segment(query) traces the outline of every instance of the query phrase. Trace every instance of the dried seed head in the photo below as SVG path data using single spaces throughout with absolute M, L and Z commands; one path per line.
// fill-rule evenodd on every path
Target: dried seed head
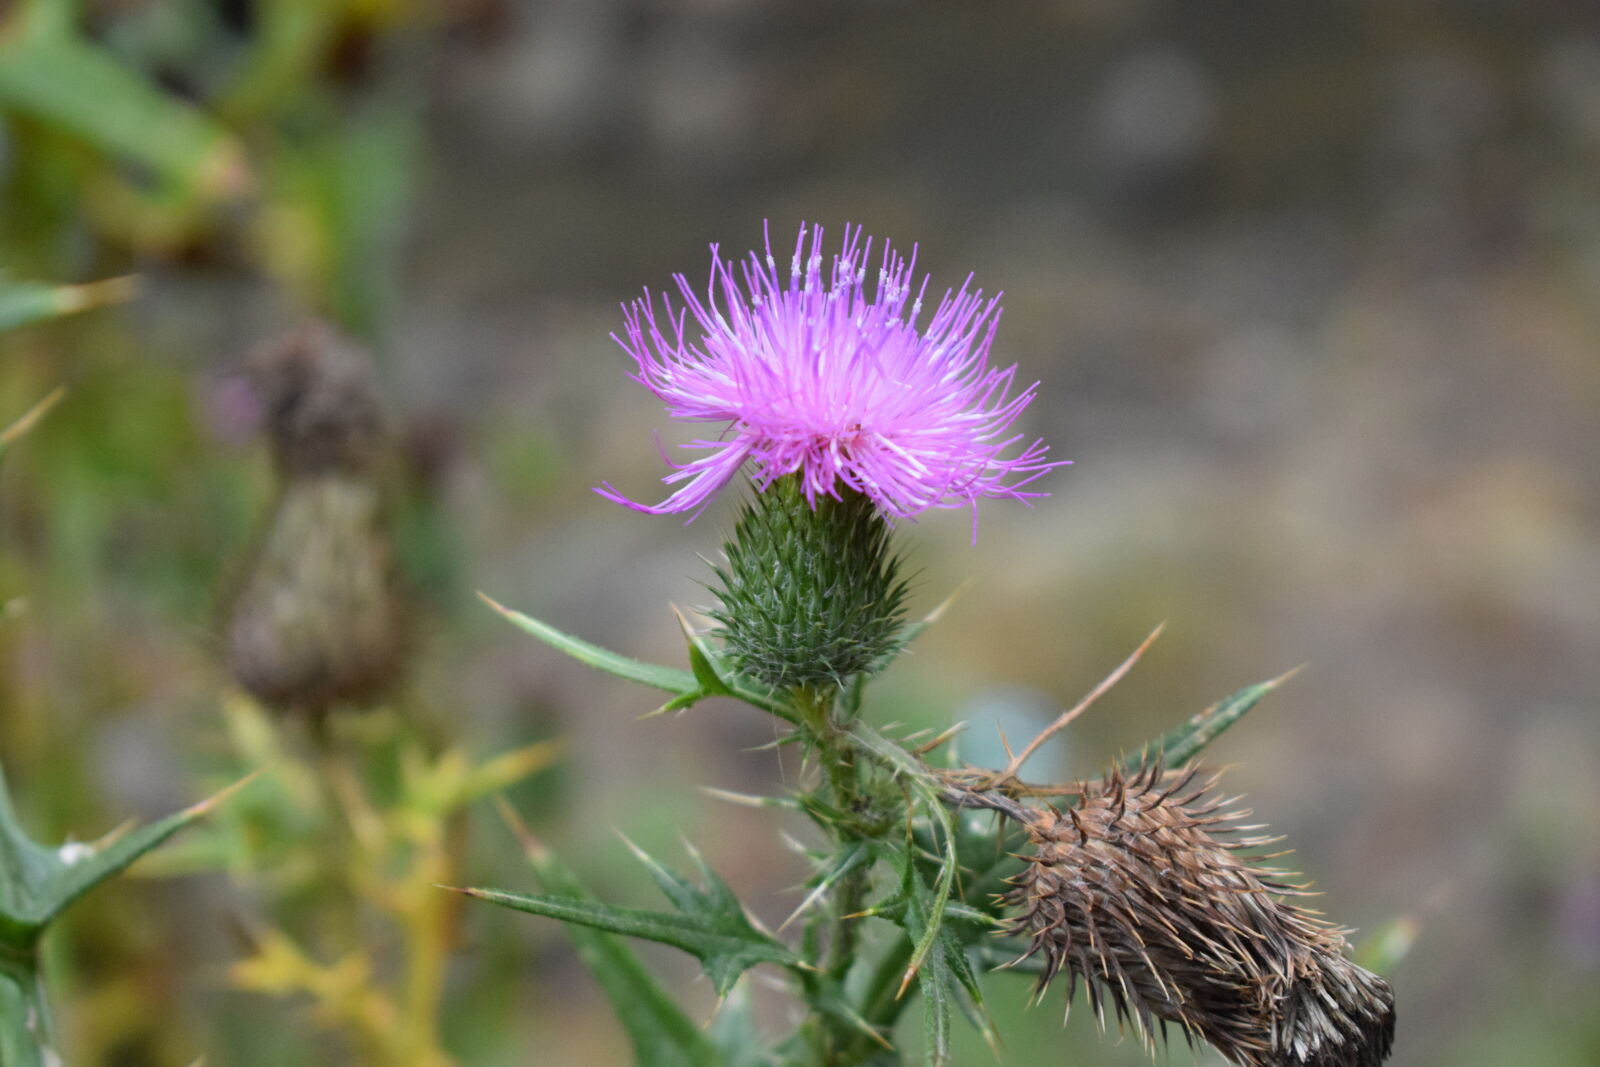
M 1280 898 L 1304 893 L 1303 887 L 1283 883 L 1283 874 L 1257 865 L 1248 854 L 1273 839 L 1245 836 L 1256 827 L 1239 826 L 1248 810 L 1226 810 L 1230 802 L 1206 797 L 1216 778 L 1197 783 L 1195 770 L 1172 776 L 1151 765 L 1126 778 L 1120 772 L 1084 786 L 1077 808 L 1039 810 L 1027 826 L 1035 850 L 1005 900 L 1021 911 L 1009 933 L 1031 937 L 1029 953 L 1043 960 L 1039 992 L 1060 972 L 1068 975 L 1068 1005 L 1080 979 L 1103 1026 L 1106 1003 L 1151 1046 L 1172 1022 L 1190 1042 L 1199 1037 L 1245 1067 L 1376 1067 L 1387 1056 L 1393 1039 L 1393 996 L 1386 982 L 1346 959 L 1344 933 Z
M 365 352 L 324 323 L 310 322 L 267 344 L 252 356 L 247 367 L 264 407 L 276 465 L 283 476 L 290 478 L 338 471 L 350 474 L 374 474 L 390 452 L 389 434 L 370 359 Z
M 280 484 L 278 499 L 265 519 L 256 548 L 228 605 L 224 636 L 228 669 L 242 686 L 272 707 L 318 715 L 334 705 L 370 704 L 394 689 L 412 642 L 413 622 L 403 589 L 387 516 L 386 465 L 393 458 L 370 363 L 363 352 L 318 323 L 297 330 L 254 355 L 249 366 L 263 401 Z

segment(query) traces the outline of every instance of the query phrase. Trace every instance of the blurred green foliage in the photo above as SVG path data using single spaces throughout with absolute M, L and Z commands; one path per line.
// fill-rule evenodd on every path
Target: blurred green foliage
M 229 685 L 214 665 L 216 607 L 272 493 L 262 458 L 228 445 L 208 419 L 212 374 L 170 358 L 155 333 L 136 328 L 146 308 L 105 309 L 136 295 L 135 275 L 204 272 L 253 276 L 288 295 L 301 314 L 324 314 L 374 342 L 393 317 L 395 264 L 416 174 L 417 113 L 405 67 L 407 40 L 441 14 L 426 4 L 309 0 L 232 4 L 190 0 L 125 5 L 29 0 L 0 11 L 0 405 L 19 412 L 63 384 L 68 398 L 31 438 L 27 458 L 9 465 L 0 492 L 0 590 L 15 617 L 0 637 L 0 743 L 23 814 L 49 837 L 122 817 L 127 794 L 187 796 L 254 768 L 266 772 L 260 793 L 183 848 L 140 870 L 148 876 L 226 872 L 196 890 L 190 877 L 124 889 L 114 904 L 92 897 L 45 949 L 69 1062 L 189 1063 L 206 1053 L 231 1063 L 342 1062 L 358 1048 L 370 1063 L 446 1063 L 437 1038 L 457 906 L 432 883 L 459 880 L 469 838 L 463 805 L 506 787 L 550 761 L 544 745 L 469 764 L 424 712 L 378 719 L 346 746 L 339 787 L 307 763 L 302 732 L 223 699 Z M 452 544 L 420 501 L 401 522 L 423 586 L 445 593 Z M 311 1011 L 338 1040 L 262 1029 L 268 994 L 293 1018 Z M 168 820 L 119 846 L 129 859 L 180 824 Z M 216 921 L 186 932 L 180 911 L 199 900 Z M 504 980 L 503 953 L 488 953 L 481 975 Z M 231 915 L 246 941 L 218 944 Z M 172 711 L 154 721 L 140 709 L 154 699 Z M 217 352 L 213 368 L 222 372 L 240 353 Z M 237 963 L 232 992 L 218 964 Z M 59 316 L 100 309 L 74 323 Z
M 0 248 L 11 271 L 51 277 L 77 274 L 95 262 L 133 263 L 148 257 L 210 260 L 265 272 L 293 291 L 308 308 L 328 314 L 369 339 L 378 334 L 393 303 L 396 244 L 403 234 L 415 168 L 416 110 L 400 61 L 376 53 L 400 48 L 413 21 L 432 14 L 421 5 L 360 0 L 307 0 L 230 4 L 193 0 L 85 9 L 75 0 L 27 0 L 0 17 L 0 193 L 9 209 L 0 214 Z

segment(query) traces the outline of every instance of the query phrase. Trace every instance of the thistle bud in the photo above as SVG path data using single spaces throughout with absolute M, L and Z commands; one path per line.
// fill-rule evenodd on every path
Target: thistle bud
M 1069 1004 L 1080 979 L 1103 1026 L 1106 1002 L 1150 1047 L 1171 1022 L 1190 1040 L 1203 1038 L 1234 1063 L 1251 1067 L 1376 1067 L 1388 1056 L 1394 1035 L 1393 995 L 1385 981 L 1347 960 L 1344 933 L 1281 898 L 1306 892 L 1248 856 L 1271 839 L 1239 835 L 1260 828 L 1238 826 L 1248 810 L 1226 811 L 1230 802 L 1206 798 L 1216 779 L 1195 785 L 1196 771 L 1167 776 L 1154 764 L 1126 778 L 1119 772 L 1083 788 L 1076 808 L 1035 810 L 1026 825 L 1034 851 L 1004 900 L 1021 911 L 1009 933 L 1031 938 L 1029 952 L 1043 961 L 1039 993 L 1061 972 L 1067 975 Z
M 891 549 L 891 529 L 869 497 L 844 488 L 838 498 L 820 494 L 814 504 L 807 500 L 797 476 L 780 478 L 746 504 L 731 540 L 724 546 L 725 566 L 714 566 L 719 604 L 712 612 L 726 647 L 743 673 L 777 689 L 838 683 L 879 666 L 885 660 L 904 621 L 905 582 L 899 577 L 900 561 Z
M 264 408 L 279 485 L 277 498 L 266 518 L 257 545 L 227 611 L 225 634 L 227 666 L 240 684 L 268 705 L 319 715 L 335 704 L 365 704 L 393 688 L 412 633 L 389 531 L 385 479 L 392 452 L 368 357 L 320 323 L 299 329 L 254 356 L 248 368 Z

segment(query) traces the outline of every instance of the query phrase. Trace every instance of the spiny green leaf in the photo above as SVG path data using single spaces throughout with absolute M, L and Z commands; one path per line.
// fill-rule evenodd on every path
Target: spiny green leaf
M 1124 769 L 1131 772 L 1159 754 L 1165 766 L 1176 767 L 1187 762 L 1252 709 L 1265 695 L 1275 689 L 1300 669 L 1296 668 L 1274 679 L 1241 689 L 1145 746 L 1138 755 L 1124 761 Z
M 688 653 L 692 675 L 696 683 L 694 690 L 675 697 L 651 714 L 658 714 L 687 709 L 703 699 L 714 696 L 735 695 L 723 679 L 724 671 L 717 665 L 716 654 L 703 635 L 696 633 L 681 612 L 674 609 L 688 645 Z
M 47 924 L 64 909 L 90 889 L 125 869 L 140 857 L 161 844 L 177 832 L 210 812 L 219 804 L 251 780 L 253 775 L 200 802 L 158 821 L 112 834 L 93 844 L 62 848 L 56 853 L 63 861 L 62 869 L 43 887 L 40 894 L 41 924 Z
M 665 896 L 681 911 L 687 914 L 702 914 L 713 915 L 730 907 L 738 909 L 738 902 L 724 882 L 713 876 L 706 890 L 702 890 L 687 879 L 669 869 L 625 837 L 624 842 L 642 864 Z
M 955 846 L 953 819 L 938 797 L 928 797 L 925 802 L 935 819 L 941 823 L 944 834 L 945 847 L 927 918 L 930 930 L 937 931 L 942 928 L 946 906 L 950 901 L 955 877 L 959 864 Z M 924 935 L 926 943 L 919 943 L 909 967 L 915 969 L 922 955 L 928 951 L 934 940 L 932 935 Z
M 947 1067 L 950 1061 L 950 1024 L 954 995 L 942 920 L 935 912 L 936 894 L 923 882 L 911 850 L 902 853 L 902 906 L 898 920 L 915 945 L 902 982 L 902 993 L 914 974 L 924 1005 L 924 1023 L 927 1060 L 931 1067 Z M 943 902 L 936 906 L 942 913 Z
M 676 874 L 630 843 L 631 848 L 678 911 L 673 913 L 612 906 L 593 901 L 477 889 L 460 890 L 469 895 L 505 906 L 609 932 L 651 940 L 677 947 L 699 959 L 717 994 L 726 996 L 742 972 L 757 963 L 768 962 L 791 968 L 803 968 L 803 963 L 790 949 L 755 927 L 730 888 L 696 853 L 692 853 L 706 883 L 701 887 Z
M 672 693 L 682 694 L 694 691 L 699 687 L 691 672 L 628 658 L 563 632 L 541 621 L 499 604 L 481 592 L 480 597 L 492 608 L 519 628 L 583 663 L 619 677 Z
M 954 998 L 949 969 L 942 941 L 926 959 L 919 973 L 918 983 L 924 1006 L 924 1026 L 927 1062 L 930 1067 L 948 1067 L 950 1060 L 951 1017 Z
M 4 774 L 0 771 L 0 941 L 16 950 L 28 950 L 56 916 L 90 889 L 118 873 L 178 831 L 204 815 L 250 779 L 246 779 L 208 799 L 154 823 L 114 832 L 97 842 L 49 848 L 31 840 L 18 824 L 9 800 Z
M 849 732 L 855 744 L 898 777 L 902 777 L 931 787 L 934 779 L 920 761 L 903 747 L 863 721 L 858 719 L 851 722 Z
M 636 1063 L 643 1067 L 737 1067 L 738 1062 L 718 1053 L 717 1030 L 710 1041 L 669 997 L 624 942 L 612 934 L 577 923 L 568 923 L 564 929 L 604 992 L 633 1044 Z M 543 888 L 554 896 L 591 904 L 598 903 L 572 872 L 529 836 L 507 807 L 507 820 L 522 840 L 529 863 Z M 724 1027 L 736 1025 L 730 1020 Z
M 774 694 L 739 676 L 718 676 L 724 687 L 716 691 L 709 691 L 692 672 L 629 658 L 565 633 L 541 621 L 507 608 L 480 592 L 479 597 L 517 627 L 583 663 L 616 676 L 674 694 L 674 698 L 661 710 L 676 710 L 710 696 L 727 694 L 790 721 L 794 721 L 794 713 L 786 698 Z
M 749 927 L 748 922 L 733 923 L 701 917 L 614 906 L 590 901 L 474 888 L 461 890 L 467 895 L 510 908 L 612 933 L 650 940 L 676 947 L 699 958 L 718 995 L 725 995 L 742 972 L 757 963 L 769 962 L 788 967 L 800 967 L 800 960 L 786 947 Z
M 1354 961 L 1361 966 L 1378 974 L 1388 974 L 1409 952 L 1421 930 L 1421 924 L 1414 915 L 1402 915 L 1381 925 L 1374 931 L 1361 939 L 1354 952 Z
M 731 692 L 717 674 L 706 655 L 698 645 L 691 643 L 689 647 L 689 654 L 691 670 L 703 691 L 710 695 L 724 695 Z
M 968 958 L 966 946 L 947 923 L 941 931 L 944 961 L 950 972 L 967 995 L 965 1000 L 958 997 L 957 1002 L 962 1008 L 972 1026 L 980 1032 L 992 1047 L 997 1045 L 998 1037 L 984 1004 L 981 986 Z

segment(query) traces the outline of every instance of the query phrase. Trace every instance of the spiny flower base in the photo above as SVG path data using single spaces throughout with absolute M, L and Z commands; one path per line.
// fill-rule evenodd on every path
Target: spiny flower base
M 719 605 L 713 612 L 726 647 L 743 673 L 777 689 L 836 684 L 872 668 L 887 656 L 904 621 L 905 584 L 899 577 L 899 561 L 890 550 L 890 529 L 867 496 L 844 489 L 841 498 L 820 497 L 813 510 L 795 476 L 786 476 L 755 496 L 743 511 L 733 537 L 725 546 L 726 566 L 715 567 Z
M 1119 773 L 1084 787 L 1077 808 L 1036 810 L 1026 824 L 1035 851 L 1005 900 L 1022 911 L 1010 933 L 1031 936 L 1030 950 L 1045 962 L 1039 992 L 1060 972 L 1068 973 L 1068 1005 L 1080 978 L 1103 1025 L 1105 1000 L 1153 1048 L 1156 1031 L 1174 1022 L 1191 1041 L 1198 1036 L 1244 1067 L 1378 1067 L 1391 1049 L 1394 1025 L 1393 996 L 1386 982 L 1346 959 L 1344 934 L 1278 898 L 1304 890 L 1277 880 L 1283 876 L 1239 855 L 1272 839 L 1218 837 L 1256 828 L 1236 825 L 1249 811 L 1224 812 L 1227 801 L 1205 799 L 1216 778 L 1194 786 L 1194 770 L 1171 783 L 1155 764 L 1126 779 Z

